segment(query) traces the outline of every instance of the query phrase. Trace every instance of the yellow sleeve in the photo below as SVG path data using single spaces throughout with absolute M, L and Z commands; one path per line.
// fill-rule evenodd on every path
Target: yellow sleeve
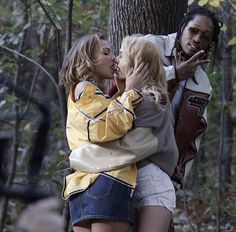
M 133 121 L 135 117 L 134 110 L 135 106 L 142 100 L 142 95 L 136 90 L 131 90 L 124 92 L 121 96 L 116 99 L 112 100 L 107 96 L 102 93 L 96 86 L 92 84 L 88 84 L 85 88 L 78 101 L 74 102 L 70 99 L 68 102 L 67 133 L 67 135 L 69 144 L 72 149 L 79 146 L 81 144 L 87 142 L 97 143 L 101 142 L 110 141 L 117 139 L 121 137 L 129 131 L 132 127 Z

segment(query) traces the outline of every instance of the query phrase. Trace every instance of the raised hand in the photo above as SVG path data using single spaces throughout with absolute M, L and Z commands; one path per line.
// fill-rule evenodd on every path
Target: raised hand
M 177 65 L 176 66 L 176 75 L 178 78 L 178 80 L 185 80 L 193 76 L 198 66 L 200 65 L 200 66 L 205 64 L 210 63 L 210 60 L 202 60 L 201 57 L 202 57 L 204 53 L 203 49 L 195 54 L 189 59 L 188 60 L 181 63 Z
M 128 73 L 126 77 L 126 88 L 124 89 L 128 90 L 134 88 L 139 89 L 143 87 L 144 87 L 148 80 L 149 76 L 149 65 L 147 64 L 141 63 L 134 71 L 132 67 L 128 72 Z

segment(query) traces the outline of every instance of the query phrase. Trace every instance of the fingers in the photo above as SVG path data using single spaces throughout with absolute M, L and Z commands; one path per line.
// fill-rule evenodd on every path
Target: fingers
M 130 69 L 129 70 L 127 74 L 129 77 L 133 72 L 133 67 Z
M 149 70 L 149 65 L 147 62 L 145 65 L 143 64 L 144 65 L 140 72 L 140 75 L 144 75 L 144 76 L 148 74 Z
M 140 64 L 139 65 L 136 70 L 136 71 L 140 71 L 139 72 L 143 70 L 145 68 L 146 64 L 143 62 Z
M 116 74 L 114 76 L 114 80 L 117 87 L 118 78 L 118 75 Z
M 133 74 L 137 77 L 135 78 L 140 77 L 140 81 L 142 81 L 144 85 L 148 80 L 149 78 L 149 65 L 148 63 L 144 64 L 146 63 L 141 63 L 137 68 Z
M 203 65 L 211 62 L 209 61 L 211 60 L 197 60 L 195 63 L 196 66 Z
M 146 83 L 148 81 L 149 77 L 149 64 L 145 64 L 145 65 L 141 72 L 140 73 L 143 77 L 144 82 Z
M 193 55 L 190 59 L 186 61 L 186 64 L 190 65 L 196 69 L 198 65 L 199 66 L 206 64 L 211 62 L 210 61 L 210 60 L 207 59 L 203 60 L 201 59 L 204 53 L 204 50 L 202 50 Z
M 204 50 L 202 50 L 200 51 L 195 54 L 186 62 L 191 63 L 192 63 L 201 58 L 204 53 Z
M 141 63 L 135 70 L 131 69 L 129 71 L 126 78 L 126 90 L 134 88 L 140 89 L 141 88 L 145 85 L 148 80 L 149 76 L 149 64 L 145 63 Z
M 143 71 L 145 72 L 146 68 L 147 70 L 148 64 L 145 64 L 143 61 L 141 64 L 140 63 L 136 69 L 135 68 L 134 74 L 138 73 L 142 74 L 142 70 Z M 133 71 L 133 68 L 131 68 L 130 71 L 132 70 L 132 72 L 130 73 L 131 75 Z

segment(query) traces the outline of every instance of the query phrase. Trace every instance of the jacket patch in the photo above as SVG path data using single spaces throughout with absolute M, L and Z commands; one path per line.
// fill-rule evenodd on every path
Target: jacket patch
M 189 97 L 187 101 L 189 106 L 195 107 L 198 108 L 198 115 L 201 115 L 202 116 L 207 105 L 209 101 L 208 99 L 199 97 L 197 96 L 193 96 Z

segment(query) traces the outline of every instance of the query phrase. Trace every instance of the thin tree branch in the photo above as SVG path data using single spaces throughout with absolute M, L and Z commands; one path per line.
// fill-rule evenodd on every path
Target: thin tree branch
M 51 23 L 55 29 L 56 30 L 57 48 L 58 63 L 58 67 L 61 68 L 62 64 L 61 46 L 60 39 L 60 30 L 55 23 L 47 11 L 44 6 L 41 2 L 42 1 L 38 0 L 37 1 L 48 18 Z M 66 116 L 66 110 L 64 106 L 65 104 L 66 106 L 65 91 L 62 87 L 60 87 L 58 88 L 60 99 L 60 105 L 61 113 L 64 124 L 65 124 Z M 50 11 L 55 15 L 52 10 Z M 55 18 L 57 19 L 56 16 Z M 61 26 L 60 23 L 59 25 Z
M 65 55 L 66 55 L 71 47 L 72 39 L 72 14 L 73 4 L 73 0 L 68 0 L 67 3 L 67 13 L 66 30 L 66 38 Z
M 63 109 L 63 104 L 62 95 L 57 83 L 56 82 L 51 74 L 43 67 L 40 64 L 34 60 L 22 54 L 21 53 L 7 47 L 3 45 L 0 45 L 0 47 L 6 50 L 11 53 L 15 54 L 27 60 L 35 65 L 41 69 L 52 82 L 56 90 L 59 100 L 59 104 L 61 109 Z M 63 112 L 61 112 L 62 122 L 63 120 L 63 125 L 64 127 L 65 120 L 65 116 Z
M 55 23 L 47 11 L 44 6 L 41 2 L 42 1 L 38 0 L 37 1 L 41 7 L 51 23 L 55 29 L 57 33 L 56 32 L 57 43 L 58 59 L 59 63 L 59 67 L 61 67 L 62 60 L 61 56 L 60 41 L 60 31 Z
M 3 45 L 0 45 L 0 47 L 6 50 L 11 53 L 13 53 L 25 59 L 34 64 L 42 70 L 49 78 L 52 82 L 56 88 L 58 92 L 58 88 L 57 84 L 54 79 L 52 75 L 43 67 L 37 62 L 34 60 L 26 56 L 19 52 L 9 48 Z

